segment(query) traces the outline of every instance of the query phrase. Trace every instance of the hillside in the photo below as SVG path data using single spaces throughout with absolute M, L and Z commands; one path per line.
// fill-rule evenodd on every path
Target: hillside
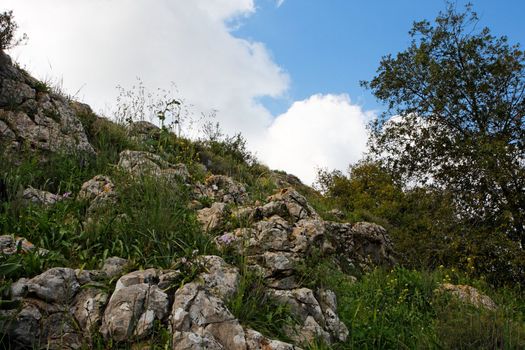
M 525 348 L 525 302 L 520 288 L 494 287 L 459 270 L 442 266 L 433 271 L 404 268 L 399 258 L 403 254 L 384 228 L 375 222 L 346 222 L 350 214 L 312 188 L 301 183 L 295 176 L 266 168 L 245 149 L 242 137 L 191 141 L 141 119 L 121 124 L 96 115 L 89 106 L 70 100 L 14 65 L 9 57 L 0 51 L 0 140 L 2 164 L 0 182 L 0 344 L 7 349 L 361 349 L 425 348 L 514 349 Z

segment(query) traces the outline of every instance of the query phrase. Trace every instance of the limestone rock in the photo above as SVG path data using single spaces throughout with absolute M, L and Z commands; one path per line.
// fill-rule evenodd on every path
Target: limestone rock
M 199 275 L 199 278 L 203 280 L 204 284 L 210 291 L 221 299 L 225 300 L 234 295 L 237 290 L 240 280 L 239 268 L 233 267 L 225 262 L 221 257 L 215 256 L 204 256 L 200 258 L 201 262 L 205 269 L 205 271 Z
M 160 133 L 160 128 L 154 124 L 150 122 L 146 121 L 138 121 L 132 122 L 129 126 L 129 133 L 131 137 L 139 141 L 144 142 L 144 141 L 157 139 Z
M 204 197 L 211 199 L 216 202 L 219 202 L 231 204 L 242 204 L 248 201 L 248 195 L 243 185 L 224 175 L 212 175 L 207 178 L 204 184 L 197 184 L 194 188 L 194 193 L 197 199 Z
M 302 349 L 291 344 L 286 343 L 281 341 L 269 339 L 258 332 L 254 330 L 250 329 L 245 329 L 246 341 L 246 349 L 249 350 L 302 350 Z
M 175 294 L 170 320 L 171 327 L 173 334 L 173 349 L 223 349 L 242 350 L 246 349 L 244 331 L 239 323 L 226 307 L 221 299 L 212 295 L 206 288 L 201 285 L 194 283 L 189 283 L 180 288 Z
M 22 197 L 27 204 L 34 204 L 47 206 L 52 205 L 64 199 L 65 197 L 45 191 L 36 189 L 29 187 L 23 191 Z
M 0 59 L 0 144 L 3 144 L 6 154 L 16 158 L 22 150 L 26 149 L 35 152 L 39 152 L 43 155 L 47 152 L 61 152 L 94 155 L 94 149 L 89 143 L 83 127 L 69 101 L 60 95 L 41 89 L 42 84 L 23 71 L 15 67 L 6 54 L 2 52 Z
M 113 293 L 105 310 L 101 329 L 100 330 L 105 339 L 112 339 L 116 341 L 126 341 L 133 337 L 137 339 L 142 339 L 147 336 L 152 329 L 155 320 L 161 320 L 168 314 L 168 296 L 155 285 L 151 285 L 144 283 L 139 283 L 118 289 Z
M 338 254 L 339 259 L 352 266 L 360 268 L 364 270 L 368 270 L 373 266 L 381 265 L 390 267 L 395 264 L 394 253 L 392 243 L 384 228 L 376 224 L 364 222 L 360 222 L 353 225 L 346 223 L 325 222 L 325 227 L 332 243 Z
M 102 269 L 103 272 L 110 278 L 116 277 L 121 275 L 128 264 L 128 260 L 118 257 L 110 257 L 105 260 Z
M 69 303 L 80 289 L 80 285 L 77 279 L 75 271 L 69 268 L 52 268 L 37 276 L 27 281 L 27 292 L 32 295 L 34 295 L 39 299 L 49 303 L 54 303 L 65 304 Z
M 0 235 L 0 253 L 6 255 L 12 255 L 18 253 L 28 253 L 32 251 L 37 248 L 33 244 L 26 239 L 22 237 L 18 237 L 10 235 Z M 46 249 L 39 248 L 38 250 L 39 254 L 44 255 L 48 253 Z
M 214 202 L 210 208 L 204 208 L 197 211 L 197 218 L 203 227 L 205 231 L 213 231 L 219 228 L 224 225 L 224 223 L 227 218 L 229 212 L 226 204 L 221 202 Z
M 89 202 L 89 206 L 87 212 L 89 216 L 101 211 L 105 211 L 117 202 L 117 194 L 115 190 L 115 186 L 109 177 L 102 175 L 96 175 L 96 176 L 82 184 L 81 189 L 77 196 L 77 200 L 85 201 Z
M 273 195 L 268 198 L 268 202 L 280 202 L 286 206 L 288 217 L 293 223 L 306 218 L 320 219 L 319 215 L 315 211 L 308 203 L 304 196 L 300 194 L 292 188 L 284 188 L 277 193 Z
M 463 302 L 470 304 L 478 308 L 484 308 L 490 310 L 496 310 L 497 306 L 492 299 L 488 296 L 480 292 L 476 288 L 466 285 L 455 285 L 448 283 L 442 283 L 437 290 L 437 292 L 444 293 L 449 293 L 457 298 Z
M 13 347 L 22 349 L 27 348 L 35 348 L 39 345 L 39 341 L 41 336 L 41 329 L 40 324 L 43 316 L 38 307 L 31 305 L 24 305 L 19 312 L 16 310 L 10 310 L 8 311 L 0 310 L 0 334 L 7 334 Z
M 118 166 L 135 176 L 139 177 L 144 176 L 157 176 L 165 179 L 169 181 L 173 181 L 180 177 L 184 182 L 190 177 L 189 172 L 184 164 L 172 164 L 164 160 L 159 156 L 155 154 L 143 151 L 137 151 L 125 150 L 120 153 Z
M 76 297 L 74 302 L 73 313 L 81 329 L 85 330 L 86 334 L 89 335 L 94 327 L 98 326 L 102 318 L 105 306 L 109 295 L 101 289 L 93 288 L 87 288 L 80 291 L 80 292 Z

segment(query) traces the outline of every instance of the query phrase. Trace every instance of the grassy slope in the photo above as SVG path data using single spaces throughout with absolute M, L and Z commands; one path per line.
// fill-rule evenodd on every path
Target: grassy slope
M 191 258 L 194 250 L 198 249 L 200 254 L 217 253 L 197 223 L 194 211 L 187 208 L 189 197 L 188 189 L 182 184 L 167 184 L 155 179 L 145 178 L 141 181 L 132 181 L 115 167 L 119 152 L 124 149 L 146 150 L 158 153 L 170 162 L 184 162 L 190 168 L 194 181 L 203 180 L 207 174 L 198 166 L 199 157 L 211 161 L 212 172 L 225 174 L 245 183 L 253 199 L 263 199 L 275 189 L 269 169 L 253 160 L 240 143 L 230 139 L 203 144 L 177 138 L 165 131 L 145 144 L 129 139 L 125 128 L 91 114 L 80 116 L 91 142 L 97 150 L 98 158 L 89 160 L 68 156 L 55 155 L 46 166 L 29 157 L 21 166 L 4 166 L 0 174 L 8 188 L 8 199 L 0 204 L 0 234 L 13 234 L 25 237 L 37 245 L 50 251 L 48 255 L 29 254 L 0 258 L 1 289 L 6 290 L 10 283 L 20 277 L 30 277 L 52 266 L 68 266 L 78 268 L 97 268 L 105 257 L 116 255 L 130 259 L 136 267 L 173 267 L 179 257 Z M 346 275 L 333 269 L 329 262 L 313 258 L 304 263 L 305 285 L 322 286 L 334 290 L 338 297 L 340 316 L 350 330 L 349 340 L 343 344 L 334 344 L 334 349 L 378 349 L 453 348 L 462 349 L 525 348 L 525 304 L 522 292 L 517 288 L 492 289 L 481 280 L 470 280 L 457 271 L 439 269 L 431 272 L 407 270 L 401 267 L 386 271 L 380 269 L 361 276 L 354 282 Z M 18 194 L 21 189 L 31 186 L 57 193 L 77 193 L 82 183 L 97 174 L 109 175 L 115 182 L 120 199 L 111 212 L 102 214 L 96 224 L 84 224 L 86 205 L 69 199 L 50 208 L 22 206 Z M 285 339 L 282 328 L 293 321 L 288 311 L 265 299 L 260 280 L 242 268 L 242 258 L 230 255 L 225 259 L 237 263 L 243 272 L 242 288 L 230 303 L 231 310 L 245 323 L 257 328 L 267 334 Z M 500 307 L 495 313 L 476 309 L 434 292 L 441 281 L 474 285 L 491 296 Z M 326 216 L 330 206 L 320 194 L 305 186 L 298 186 L 322 216 Z M 165 330 L 160 329 L 151 341 L 161 348 L 169 339 Z M 94 339 L 93 347 L 117 347 Z M 328 349 L 325 344 L 311 344 L 310 348 Z

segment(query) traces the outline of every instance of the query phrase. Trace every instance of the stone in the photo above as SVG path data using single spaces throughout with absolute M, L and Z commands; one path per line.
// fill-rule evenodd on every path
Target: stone
M 63 152 L 71 154 L 79 154 L 89 156 L 95 156 L 94 148 L 90 145 L 83 127 L 69 101 L 60 95 L 45 91 L 38 91 L 42 83 L 31 77 L 24 71 L 14 66 L 4 53 L 1 52 L 0 69 L 0 142 L 4 147 L 5 153 L 17 163 L 22 151 L 27 150 L 42 155 L 41 159 L 45 160 L 47 154 Z
M 248 199 L 248 195 L 244 186 L 225 175 L 211 175 L 206 179 L 204 184 L 198 184 L 194 186 L 194 194 L 197 200 L 204 197 L 211 199 L 215 202 L 219 202 L 231 204 L 244 204 Z
M 205 271 L 199 275 L 199 278 L 203 280 L 205 286 L 215 295 L 224 300 L 225 300 L 233 296 L 237 290 L 240 282 L 240 276 L 238 268 L 233 267 L 225 262 L 221 257 L 215 256 L 202 256 L 199 261 L 204 267 Z
M 103 265 L 102 270 L 106 275 L 107 277 L 111 278 L 119 276 L 121 276 L 128 264 L 128 262 L 126 259 L 118 257 L 110 257 L 105 260 Z
M 212 231 L 216 230 L 220 228 L 224 225 L 225 220 L 228 216 L 229 212 L 228 209 L 227 204 L 219 202 L 214 202 L 210 208 L 204 208 L 197 211 L 197 218 L 200 223 L 203 227 L 205 231 Z
M 61 350 L 62 349 L 80 349 L 83 344 L 83 338 L 82 334 L 78 332 L 77 327 L 69 313 L 67 312 L 59 312 L 51 314 L 43 319 L 43 323 L 41 341 L 41 347 L 45 347 L 45 349 Z
M 54 194 L 46 191 L 35 189 L 31 187 L 24 190 L 22 196 L 25 202 L 28 204 L 44 205 L 45 206 L 52 205 L 64 199 L 64 197 L 60 195 Z
M 180 349 L 193 348 L 198 349 L 210 347 L 211 348 L 241 350 L 246 348 L 243 329 L 239 323 L 227 308 L 222 300 L 211 293 L 203 286 L 196 283 L 188 283 L 176 291 L 170 319 L 171 328 L 173 333 L 173 349 Z
M 162 320 L 168 313 L 168 296 L 155 285 L 151 285 L 144 283 L 138 283 L 115 290 L 111 297 L 104 313 L 102 324 L 100 331 L 106 340 L 111 339 L 115 341 L 126 341 L 133 337 L 136 339 L 142 339 L 148 336 L 153 327 L 155 320 Z
M 246 343 L 246 349 L 249 350 L 302 350 L 302 349 L 291 344 L 276 340 L 269 339 L 258 332 L 254 330 L 250 329 L 245 329 Z
M 159 280 L 159 274 L 156 269 L 150 268 L 150 269 L 134 271 L 125 275 L 120 277 L 116 284 L 114 292 L 116 292 L 121 289 L 127 287 L 137 284 L 157 284 Z
M 69 304 L 69 303 L 80 289 L 80 285 L 77 280 L 75 270 L 68 268 L 52 268 L 37 276 L 27 281 L 27 293 L 36 297 L 48 303 Z
M 144 120 L 140 121 L 133 122 L 128 126 L 130 136 L 135 139 L 141 142 L 157 139 L 160 133 L 161 129 L 153 123 Z
M 448 293 L 454 296 L 463 302 L 469 304 L 478 308 L 484 308 L 493 311 L 497 309 L 497 306 L 493 300 L 488 296 L 480 292 L 476 288 L 466 285 L 456 285 L 448 283 L 442 283 L 435 292 L 444 293 Z
M 378 266 L 392 267 L 396 262 L 395 256 L 392 243 L 384 228 L 376 224 L 365 222 L 361 222 L 354 224 L 329 222 L 325 222 L 325 232 L 331 244 L 330 250 L 335 250 L 339 261 L 352 267 L 357 267 L 364 271 L 368 271 L 374 266 Z
M 14 349 L 18 348 L 22 349 L 27 348 L 37 348 L 41 335 L 40 323 L 43 317 L 43 315 L 37 307 L 32 305 L 23 305 L 21 310 L 19 312 L 9 310 L 8 312 L 0 309 L 0 334 L 5 334 L 9 335 L 9 340 Z
M 83 183 L 77 196 L 77 200 L 82 201 L 87 201 L 89 204 L 87 212 L 88 219 L 96 213 L 105 212 L 117 203 L 118 196 L 115 190 L 115 186 L 109 177 L 102 175 L 96 175 L 95 177 Z
M 75 299 L 73 309 L 73 314 L 81 329 L 85 330 L 87 335 L 91 334 L 91 330 L 99 325 L 103 315 L 104 309 L 108 299 L 108 294 L 103 290 L 95 288 L 87 288 L 81 290 Z
M 137 151 L 125 150 L 120 153 L 118 166 L 128 172 L 137 177 L 146 176 L 153 176 L 160 177 L 168 181 L 175 181 L 180 178 L 185 182 L 190 176 L 189 172 L 184 164 L 172 164 L 164 160 L 159 156 L 155 154 L 143 151 Z
M 282 202 L 286 207 L 288 216 L 286 218 L 291 220 L 291 222 L 296 222 L 302 219 L 309 218 L 316 219 L 320 219 L 319 215 L 315 211 L 308 203 L 305 197 L 300 194 L 292 188 L 284 188 L 277 193 L 267 198 L 268 202 Z
M 11 235 L 0 235 L 0 253 L 6 255 L 12 255 L 18 253 L 22 253 L 22 254 L 31 252 L 37 248 L 34 245 L 26 239 L 22 237 L 19 237 Z M 39 248 L 38 250 L 39 254 L 44 255 L 48 253 L 46 249 Z

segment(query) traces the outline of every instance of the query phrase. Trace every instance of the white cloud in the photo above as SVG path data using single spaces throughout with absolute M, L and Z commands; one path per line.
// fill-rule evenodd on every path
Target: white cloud
M 286 170 L 300 177 L 306 184 L 310 184 L 314 181 L 317 167 L 345 170 L 349 164 L 360 159 L 366 147 L 367 137 L 366 124 L 373 118 L 373 113 L 363 111 L 361 107 L 352 104 L 347 95 L 328 95 L 315 95 L 305 100 L 294 103 L 287 112 L 277 117 L 263 138 L 259 140 L 258 148 L 260 157 L 273 168 Z
M 365 121 L 371 116 L 353 104 L 345 95 L 316 95 L 306 100 L 294 103 L 286 113 L 275 118 L 257 99 L 262 96 L 280 97 L 284 95 L 289 86 L 289 78 L 280 66 L 274 62 L 264 44 L 235 37 L 230 29 L 256 11 L 254 0 L 88 0 L 3 0 L 0 8 L 13 9 L 21 30 L 29 35 L 29 44 L 11 52 L 14 58 L 40 79 L 48 77 L 62 79 L 64 89 L 71 94 L 81 89 L 77 97 L 91 105 L 97 111 L 109 109 L 105 106 L 114 104 L 117 94 L 116 85 L 131 87 L 140 76 L 148 87 L 169 87 L 174 81 L 182 98 L 193 106 L 196 113 L 218 110 L 217 119 L 227 134 L 242 132 L 249 144 L 268 165 L 296 174 L 308 184 L 313 180 L 316 166 L 343 169 L 360 156 L 366 141 Z
M 285 0 L 276 0 L 276 6 L 279 7 L 283 4 Z
M 219 121 L 227 133 L 243 132 L 249 139 L 272 121 L 272 115 L 255 100 L 261 96 L 279 96 L 285 92 L 289 83 L 288 75 L 272 60 L 263 43 L 244 40 L 233 36 L 229 29 L 235 19 L 250 15 L 255 9 L 253 0 L 159 0 L 155 1 L 147 0 L 2 0 L 2 7 L 13 9 L 22 31 L 29 35 L 29 44 L 13 52 L 15 58 L 38 77 L 63 78 L 63 85 L 66 91 L 73 93 L 82 88 L 78 96 L 99 111 L 116 100 L 116 84 L 126 87 L 132 86 L 137 76 L 142 78 L 147 87 L 168 87 L 172 81 L 177 85 L 181 97 L 195 106 L 194 110 L 201 111 L 219 110 Z

